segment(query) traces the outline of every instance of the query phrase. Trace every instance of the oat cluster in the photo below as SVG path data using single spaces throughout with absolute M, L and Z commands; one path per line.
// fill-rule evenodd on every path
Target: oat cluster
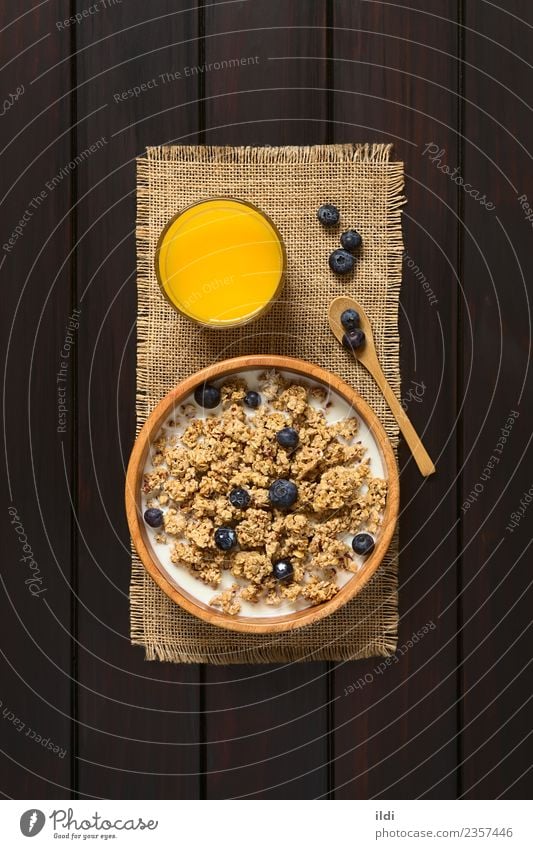
M 325 390 L 285 379 L 279 372 L 267 372 L 260 376 L 261 407 L 250 412 L 242 403 L 248 387 L 242 378 L 227 379 L 221 386 L 221 403 L 218 410 L 201 419 L 195 404 L 181 405 L 153 444 L 152 470 L 144 475 L 143 485 L 148 507 L 158 507 L 164 512 L 164 525 L 156 535 L 157 542 L 172 546 L 171 561 L 188 569 L 198 579 L 217 589 L 226 571 L 232 575 L 232 586 L 215 594 L 210 603 L 229 614 L 239 614 L 242 601 L 278 605 L 285 599 L 311 606 L 331 599 L 339 590 L 336 577 L 341 570 L 356 572 L 357 566 L 344 536 L 366 530 L 374 535 L 378 530 L 386 501 L 387 481 L 373 476 L 363 443 L 357 441 L 358 421 L 354 416 L 336 423 L 327 423 L 325 412 L 330 403 Z M 293 481 L 298 487 L 298 499 L 287 512 L 272 508 L 267 491 L 274 480 L 281 478 Z M 214 543 L 214 531 L 221 526 L 235 528 L 239 546 L 231 551 L 220 551 Z M 299 446 L 291 451 L 277 444 L 276 433 L 287 425 L 298 430 Z M 252 499 L 246 510 L 233 506 L 228 497 L 232 488 L 245 487 Z M 290 560 L 294 573 L 288 581 L 277 581 L 273 574 L 273 564 L 280 560 Z

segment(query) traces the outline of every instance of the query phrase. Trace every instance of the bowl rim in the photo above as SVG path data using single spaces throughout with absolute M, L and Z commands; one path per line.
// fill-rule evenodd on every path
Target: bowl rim
M 287 254 L 285 244 L 277 225 L 265 211 L 252 202 L 231 196 L 213 195 L 193 202 L 182 208 L 167 221 L 158 238 L 154 255 L 154 272 L 162 295 L 174 310 L 195 325 L 212 330 L 231 330 L 253 322 L 266 314 L 279 299 L 285 285 L 287 270 Z M 276 236 L 279 244 L 282 256 L 282 266 L 277 287 L 269 301 L 259 310 L 233 322 L 215 324 L 203 321 L 189 314 L 171 299 L 165 288 L 160 271 L 160 255 L 164 240 L 169 231 L 180 217 L 194 207 L 203 205 L 213 201 L 230 201 L 241 204 L 250 208 L 259 214 L 270 225 Z
M 399 473 L 392 445 L 379 419 L 364 399 L 338 376 L 319 366 L 297 358 L 274 355 L 246 355 L 221 361 L 200 370 L 182 381 L 157 404 L 138 434 L 128 464 L 125 483 L 126 516 L 133 544 L 144 567 L 150 576 L 169 598 L 189 613 L 208 623 L 231 631 L 261 634 L 289 631 L 312 624 L 342 607 L 366 585 L 381 563 L 390 545 L 397 522 L 399 510 Z M 252 369 L 276 369 L 280 371 L 290 371 L 303 377 L 326 385 L 339 394 L 365 422 L 372 434 L 387 470 L 388 490 L 381 531 L 374 550 L 364 563 L 364 567 L 344 584 L 336 596 L 325 602 L 283 615 L 259 618 L 246 616 L 235 617 L 208 606 L 172 582 L 152 554 L 140 508 L 141 484 L 146 459 L 150 445 L 173 407 L 192 392 L 198 385 Z

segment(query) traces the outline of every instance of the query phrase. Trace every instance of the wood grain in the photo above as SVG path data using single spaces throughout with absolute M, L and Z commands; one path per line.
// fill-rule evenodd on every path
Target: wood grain
M 529 577 L 528 516 L 521 503 L 530 489 L 529 364 L 531 251 L 526 202 L 533 206 L 529 137 L 531 4 L 526 0 L 495 2 L 320 0 L 173 3 L 169 0 L 117 3 L 73 26 L 56 26 L 87 4 L 31 2 L 19 13 L 8 3 L 0 11 L 4 49 L 3 88 L 5 97 L 23 83 L 25 92 L 2 117 L 3 245 L 38 192 L 47 191 L 10 252 L 3 250 L 5 369 L 6 504 L 1 632 L 2 705 L 26 726 L 19 732 L 12 720 L 0 723 L 4 794 L 18 798 L 108 797 L 115 798 L 319 798 L 528 798 L 531 793 L 530 736 Z M 128 618 L 129 542 L 122 501 L 125 467 L 135 434 L 135 158 L 147 144 L 193 142 L 220 144 L 295 144 L 394 140 L 397 156 L 406 162 L 408 204 L 403 214 L 406 251 L 400 315 L 402 399 L 439 472 L 422 483 L 405 445 L 400 447 L 402 497 L 399 652 L 385 670 L 378 661 L 203 668 L 144 663 L 141 650 L 130 647 Z M 65 434 L 57 433 L 56 362 L 72 307 L 82 308 L 67 385 L 71 400 Z M 16 509 L 47 585 L 46 602 L 27 593 L 10 506 Z M 64 758 L 52 754 L 25 734 L 28 727 L 66 750 Z M 99 148 L 70 169 L 68 164 L 100 138 Z M 456 167 L 474 191 L 469 195 L 450 175 Z M 45 184 L 66 167 L 68 173 L 51 192 Z
M 531 226 L 522 203 L 533 198 L 529 139 L 531 132 L 529 48 L 533 18 L 531 3 L 513 1 L 503 4 L 475 3 L 466 4 L 465 32 L 464 179 L 478 195 L 462 192 L 464 317 L 461 392 L 464 402 L 460 423 L 463 467 L 460 510 L 463 545 L 463 567 L 461 575 L 462 637 L 461 696 L 462 714 L 460 795 L 470 799 L 504 798 L 529 799 L 532 791 L 531 746 L 531 518 L 525 497 L 531 487 L 531 282 L 532 277 Z M 484 196 L 494 209 L 478 200 Z
M 458 188 L 422 154 L 428 141 L 446 148 L 451 162 L 456 160 L 459 143 L 457 134 L 459 67 L 457 60 L 458 32 L 455 5 L 441 0 L 411 0 L 400 4 L 341 1 L 333 3 L 333 140 L 394 141 L 396 156 L 405 162 L 407 203 L 402 213 L 405 256 L 400 308 L 402 399 L 439 472 L 422 481 L 408 450 L 401 443 L 399 457 L 402 503 L 400 515 L 400 622 L 397 662 L 383 671 L 379 660 L 338 665 L 335 675 L 334 725 L 335 793 L 338 798 L 415 798 L 420 795 L 438 798 L 454 798 L 458 789 L 457 624 L 457 499 L 456 482 L 457 464 L 455 427 L 457 407 Z M 432 629 L 413 645 L 411 636 L 432 623 Z
M 72 200 L 70 179 L 61 179 L 51 189 L 47 184 L 71 162 L 69 74 L 70 41 L 55 29 L 56 18 L 68 14 L 69 3 L 61 2 L 53 5 L 26 4 L 28 14 L 20 18 L 16 4 L 1 4 L 0 17 L 2 32 L 2 103 L 1 132 L 2 231 L 0 259 L 3 280 L 0 319 L 3 346 L 3 417 L 2 480 L 4 489 L 0 626 L 0 674 L 2 791 L 13 798 L 69 798 L 71 775 L 72 741 L 71 629 L 72 615 L 69 590 L 73 579 L 70 500 L 73 486 L 71 456 L 74 422 L 74 362 L 61 354 L 71 313 L 71 229 L 69 213 Z M 64 390 L 65 419 L 59 422 L 58 387 Z M 68 361 L 61 383 L 56 382 L 61 362 Z M 55 752 L 45 747 L 49 741 L 61 748 Z M 50 69 L 45 78 L 37 79 L 43 70 Z M 30 582 L 33 575 L 39 580 L 32 588 Z
M 106 143 L 78 170 L 78 289 L 84 317 L 79 338 L 79 669 L 79 792 L 113 798 L 197 797 L 200 792 L 200 733 L 198 668 L 146 663 L 141 649 L 130 646 L 128 593 L 131 565 L 129 535 L 123 509 L 124 473 L 135 434 L 135 331 L 136 309 L 135 262 L 135 158 L 149 144 L 175 140 L 194 141 L 197 133 L 196 78 L 185 77 L 184 69 L 198 61 L 197 11 L 193 2 L 181 11 L 174 2 L 112 4 L 77 27 L 77 146 L 81 151 L 103 136 Z

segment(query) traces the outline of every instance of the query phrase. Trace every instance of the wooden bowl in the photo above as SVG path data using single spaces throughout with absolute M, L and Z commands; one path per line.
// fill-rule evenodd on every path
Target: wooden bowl
M 226 360 L 203 369 L 185 380 L 161 400 L 148 419 L 139 434 L 132 452 L 127 471 L 125 494 L 127 518 L 132 539 L 138 554 L 147 572 L 168 597 L 190 613 L 209 623 L 234 631 L 252 633 L 268 633 L 288 631 L 310 624 L 334 612 L 357 594 L 370 579 L 380 564 L 389 546 L 397 520 L 399 505 L 399 480 L 396 462 L 390 442 L 378 418 L 364 400 L 350 387 L 333 374 L 317 366 L 299 359 L 270 355 L 254 355 Z M 343 398 L 367 425 L 377 445 L 388 480 L 388 492 L 382 524 L 373 552 L 364 562 L 363 566 L 344 585 L 332 599 L 321 604 L 278 616 L 253 617 L 247 616 L 231 616 L 213 608 L 193 596 L 174 582 L 155 557 L 148 539 L 141 509 L 141 486 L 144 469 L 150 446 L 174 407 L 191 394 L 198 385 L 252 369 L 273 369 L 291 372 L 323 385 Z

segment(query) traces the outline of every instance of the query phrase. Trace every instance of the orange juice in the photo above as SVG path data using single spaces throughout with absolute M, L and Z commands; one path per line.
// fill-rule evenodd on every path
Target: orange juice
M 195 204 L 187 208 L 171 220 L 161 235 L 156 253 L 156 271 L 163 293 L 175 308 L 197 323 L 213 327 L 232 327 L 249 321 L 264 312 L 273 301 L 281 289 L 285 263 L 285 253 L 282 240 L 270 219 L 256 207 L 248 203 L 230 198 L 213 198 Z

